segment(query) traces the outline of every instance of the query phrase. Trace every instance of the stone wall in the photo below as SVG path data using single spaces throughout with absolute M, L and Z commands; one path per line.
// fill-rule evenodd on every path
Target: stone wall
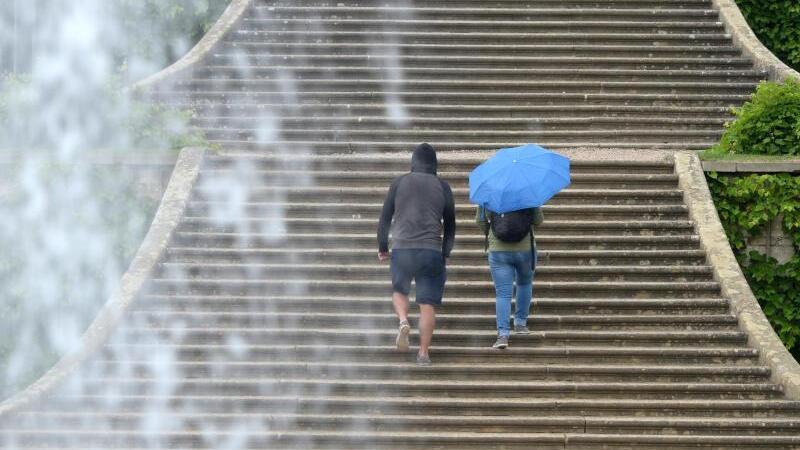
M 758 252 L 774 258 L 781 264 L 788 262 L 794 255 L 796 251 L 793 244 L 792 238 L 784 230 L 782 224 L 783 217 L 778 215 L 764 231 L 761 235 L 748 241 L 748 252 L 754 250 Z
M 754 250 L 774 258 L 782 264 L 788 262 L 796 252 L 792 237 L 787 234 L 782 225 L 783 216 L 777 216 L 762 234 L 748 241 L 748 252 Z M 735 173 L 743 175 L 754 174 L 770 174 L 787 173 L 800 176 L 800 160 L 772 161 L 726 161 L 704 161 L 702 165 L 705 172 Z

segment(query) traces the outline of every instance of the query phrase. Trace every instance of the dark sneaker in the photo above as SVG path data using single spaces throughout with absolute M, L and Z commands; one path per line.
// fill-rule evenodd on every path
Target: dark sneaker
M 528 327 L 523 325 L 515 325 L 513 330 L 514 334 L 530 334 L 530 331 Z
M 397 350 L 402 351 L 409 351 L 409 340 L 410 326 L 407 321 L 404 321 L 399 324 L 398 334 L 396 338 L 396 344 Z
M 496 349 L 506 349 L 508 346 L 508 336 L 499 336 L 496 341 L 493 345 L 492 347 Z
M 431 364 L 431 360 L 429 356 L 427 356 L 417 355 L 416 362 L 417 366 L 430 366 Z

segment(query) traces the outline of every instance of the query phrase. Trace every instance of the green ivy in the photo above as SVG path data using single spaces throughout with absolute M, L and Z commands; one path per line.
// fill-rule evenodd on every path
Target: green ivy
M 796 249 L 800 250 L 800 177 L 787 174 L 770 175 L 724 176 L 711 172 L 707 176 L 710 189 L 722 223 L 738 261 L 766 316 L 786 346 L 796 358 L 800 359 L 800 252 L 783 265 L 773 258 L 754 251 L 746 252 L 747 241 L 760 235 L 775 218 L 782 217 L 782 227 L 792 239 Z
M 185 54 L 190 47 L 200 40 L 216 21 L 227 6 L 231 0 L 114 0 L 107 3 L 111 13 L 120 18 L 125 35 L 132 37 L 126 56 L 139 56 L 151 61 L 167 64 L 173 62 Z
M 735 0 L 750 26 L 761 41 L 780 59 L 796 69 L 800 69 L 800 2 L 793 0 Z
M 131 95 L 124 88 L 120 77 L 114 76 L 95 99 L 99 111 L 112 111 L 116 114 L 103 115 L 103 128 L 108 131 L 98 139 L 85 144 L 94 148 L 125 152 L 145 150 L 149 151 L 172 150 L 176 151 L 188 146 L 209 147 L 209 143 L 201 129 L 191 126 L 191 120 L 194 114 L 193 110 L 175 108 L 162 104 L 143 101 Z M 29 146 L 36 147 L 36 126 L 43 126 L 36 122 L 42 99 L 35 93 L 29 76 L 8 75 L 0 79 L 0 143 L 0 148 L 15 148 L 19 143 L 8 139 L 13 137 L 20 138 L 22 131 L 31 134 Z M 18 124 L 23 121 L 26 126 L 20 130 L 9 123 L 13 118 Z
M 784 83 L 764 82 L 760 83 L 755 93 L 742 107 L 732 109 L 736 119 L 725 125 L 726 129 L 719 143 L 710 150 L 710 154 L 747 154 L 770 155 L 800 155 L 800 81 L 788 78 Z

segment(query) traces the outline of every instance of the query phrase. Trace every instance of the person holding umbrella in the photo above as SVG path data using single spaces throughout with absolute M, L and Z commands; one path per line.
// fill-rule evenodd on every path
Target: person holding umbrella
M 502 149 L 472 172 L 469 181 L 471 202 L 478 205 L 476 221 L 484 232 L 490 269 L 496 292 L 496 315 L 497 339 L 493 347 L 501 350 L 509 346 L 511 305 L 514 284 L 516 284 L 516 308 L 513 321 L 515 334 L 529 334 L 527 323 L 532 297 L 532 284 L 536 263 L 535 227 L 543 222 L 543 216 L 540 206 L 570 183 L 568 159 L 536 145 L 529 144 L 519 147 Z
M 515 334 L 528 334 L 527 322 L 532 298 L 532 283 L 537 257 L 534 235 L 534 227 L 544 222 L 541 208 L 531 208 L 504 214 L 498 214 L 479 206 L 476 215 L 476 220 L 486 236 L 487 242 L 489 265 L 496 292 L 496 319 L 498 336 L 493 348 L 504 349 L 508 347 L 510 331 L 509 317 L 511 313 L 511 301 L 514 287 L 516 283 L 516 308 L 513 320 L 514 325 L 513 330 Z M 525 233 L 521 239 L 515 240 L 521 233 Z M 511 234 L 512 229 L 518 231 L 517 235 Z

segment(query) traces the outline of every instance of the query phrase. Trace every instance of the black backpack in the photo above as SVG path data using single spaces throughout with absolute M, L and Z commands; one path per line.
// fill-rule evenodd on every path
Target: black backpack
M 504 242 L 513 243 L 519 242 L 530 234 L 531 242 L 531 246 L 533 249 L 533 239 L 532 228 L 534 217 L 533 209 L 524 209 L 501 214 L 495 213 L 489 210 L 485 210 L 487 222 L 490 224 L 486 229 L 485 234 L 485 246 L 488 250 L 488 240 L 489 229 L 490 227 L 496 238 Z
M 487 210 L 487 219 L 495 236 L 500 240 L 504 242 L 513 243 L 519 242 L 531 232 L 531 226 L 533 222 L 533 215 L 530 209 L 526 209 L 499 214 Z

